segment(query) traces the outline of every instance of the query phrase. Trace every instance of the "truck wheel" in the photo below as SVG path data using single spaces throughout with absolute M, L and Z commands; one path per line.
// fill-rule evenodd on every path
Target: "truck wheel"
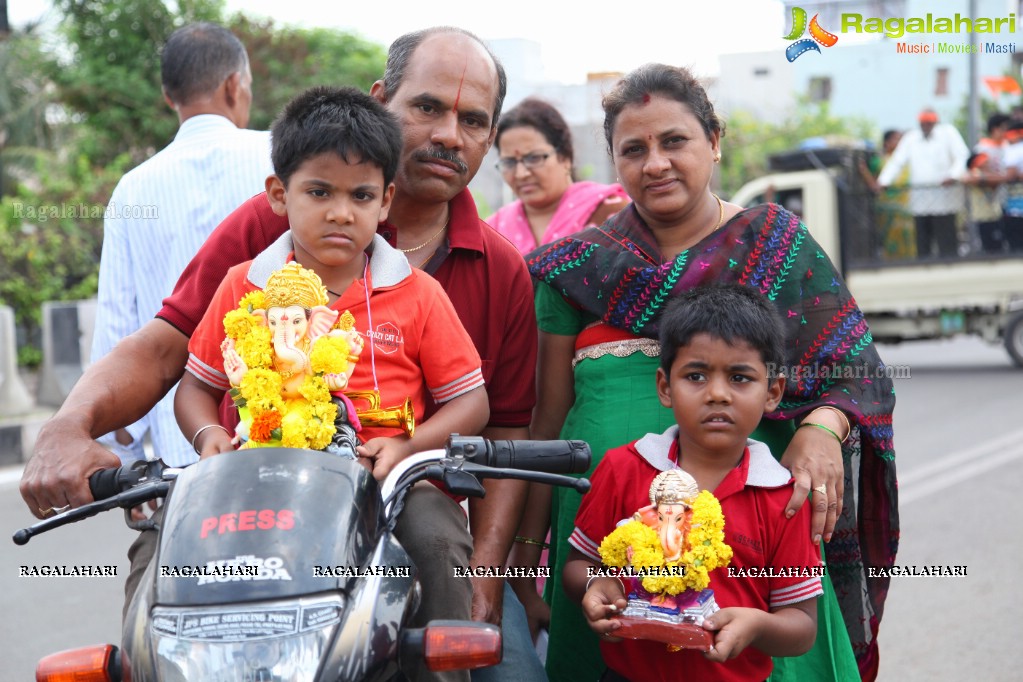
M 1023 312 L 1018 312 L 1009 319 L 1004 336 L 1004 342 L 1006 349 L 1016 365 L 1023 368 Z

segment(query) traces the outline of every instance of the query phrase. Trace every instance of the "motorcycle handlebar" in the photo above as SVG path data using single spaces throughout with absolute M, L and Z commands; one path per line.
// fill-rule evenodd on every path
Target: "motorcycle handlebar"
M 92 500 L 102 500 L 119 495 L 137 485 L 142 479 L 146 471 L 145 467 L 134 463 L 107 469 L 100 469 L 89 476 L 89 490 L 92 494 Z
M 561 474 L 574 474 L 583 473 L 589 469 L 591 453 L 588 443 L 580 440 L 555 440 L 547 441 L 513 440 L 488 440 L 481 437 L 453 436 L 448 440 L 448 450 L 451 456 L 461 455 L 466 459 L 488 467 L 516 469 Z
M 90 491 L 96 501 L 112 497 L 128 489 L 137 484 L 144 474 L 144 470 L 128 466 L 98 470 L 91 475 L 89 479 Z

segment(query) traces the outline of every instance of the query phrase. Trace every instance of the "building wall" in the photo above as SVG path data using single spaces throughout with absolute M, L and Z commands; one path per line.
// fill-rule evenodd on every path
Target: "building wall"
M 790 113 L 795 101 L 794 97 L 796 74 L 786 59 L 782 49 L 763 52 L 751 52 L 722 55 L 719 59 L 721 73 L 708 93 L 720 113 L 727 117 L 730 112 L 740 110 L 750 112 L 760 119 L 772 122 L 780 122 Z

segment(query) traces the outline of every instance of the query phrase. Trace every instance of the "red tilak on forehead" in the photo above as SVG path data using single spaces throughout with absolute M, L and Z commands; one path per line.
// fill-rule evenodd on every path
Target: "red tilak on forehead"
M 462 75 L 459 84 L 458 89 L 454 103 L 453 108 L 457 110 L 463 84 L 467 68 L 467 64 L 463 69 Z
M 650 103 L 651 99 L 651 95 L 648 93 L 644 93 L 642 97 L 642 104 L 646 104 Z

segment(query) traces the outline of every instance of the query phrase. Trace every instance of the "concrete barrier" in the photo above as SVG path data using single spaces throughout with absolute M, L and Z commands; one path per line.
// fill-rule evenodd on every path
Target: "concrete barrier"
M 27 413 L 33 409 L 33 400 L 18 372 L 16 335 L 13 310 L 7 306 L 0 306 L 0 417 L 5 417 L 19 415 Z
M 42 307 L 42 341 L 43 363 L 40 371 L 37 395 L 39 405 L 60 406 L 89 363 L 95 310 L 95 299 L 81 301 L 44 303 Z

